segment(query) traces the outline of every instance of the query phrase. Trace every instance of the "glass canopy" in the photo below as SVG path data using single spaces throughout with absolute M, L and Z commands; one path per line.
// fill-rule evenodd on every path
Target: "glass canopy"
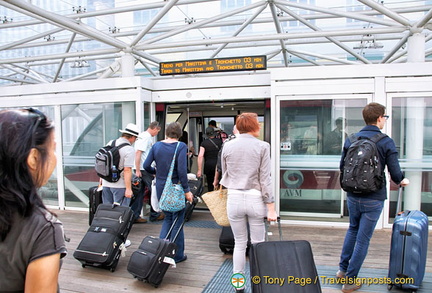
M 407 62 L 407 39 L 414 34 L 422 34 L 425 39 L 425 61 L 431 61 L 432 1 L 392 0 L 379 1 L 371 0 L 301 0 L 294 1 L 276 0 L 135 0 L 89 0 L 85 1 L 49 0 L 9 0 L 0 2 L 0 85 L 5 86 L 38 83 L 49 83 L 83 79 L 107 78 L 124 75 L 126 65 L 121 62 L 123 56 L 131 56 L 133 74 L 143 76 L 159 76 L 159 62 L 245 56 L 267 56 L 267 69 L 282 67 Z

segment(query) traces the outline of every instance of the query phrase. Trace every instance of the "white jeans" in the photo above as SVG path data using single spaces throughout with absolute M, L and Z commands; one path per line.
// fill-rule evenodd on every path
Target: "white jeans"
M 228 189 L 227 211 L 232 230 L 234 235 L 235 243 L 233 257 L 233 273 L 245 273 L 246 255 L 246 251 L 248 239 L 247 224 L 249 223 L 251 242 L 252 244 L 265 241 L 265 230 L 263 218 L 266 216 L 267 210 L 260 191 L 256 190 L 242 190 Z

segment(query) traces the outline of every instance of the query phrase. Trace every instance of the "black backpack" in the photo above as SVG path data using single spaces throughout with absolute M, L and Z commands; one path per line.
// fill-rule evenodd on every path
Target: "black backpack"
M 341 187 L 344 191 L 359 194 L 365 194 L 378 191 L 382 188 L 384 179 L 383 169 L 382 168 L 379 161 L 379 156 L 376 143 L 388 135 L 381 133 L 379 133 L 369 138 L 363 137 L 357 137 L 354 133 L 349 137 L 351 144 L 347 151 L 344 161 L 343 169 L 341 173 L 340 180 Z
M 95 156 L 95 170 L 98 176 L 103 179 L 109 182 L 117 182 L 120 178 L 120 173 L 124 170 L 119 170 L 118 165 L 119 167 L 120 155 L 119 150 L 123 147 L 129 145 L 128 143 L 124 143 L 117 146 L 115 144 L 117 140 L 113 140 L 112 143 L 101 148 L 99 150 Z

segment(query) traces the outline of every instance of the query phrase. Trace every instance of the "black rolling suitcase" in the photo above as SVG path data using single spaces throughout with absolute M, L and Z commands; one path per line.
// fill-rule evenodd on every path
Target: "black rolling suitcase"
M 195 207 L 198 202 L 198 197 L 202 196 L 204 186 L 203 185 L 203 178 L 201 177 L 196 179 L 188 180 L 188 184 L 193 195 L 193 199 L 192 203 L 186 201 L 185 220 L 186 222 L 189 221 L 192 215 L 193 211 Z
M 130 207 L 107 204 L 99 204 L 91 225 L 76 249 L 73 255 L 81 263 L 83 267 L 87 266 L 91 266 L 104 268 L 114 272 L 118 263 L 121 253 L 124 248 L 124 244 L 128 235 L 132 225 L 133 213 Z
M 90 226 L 92 222 L 97 208 L 101 203 L 102 205 L 102 187 L 100 186 L 93 186 L 89 188 L 88 196 L 89 194 L 89 224 Z
M 415 291 L 419 288 L 424 277 L 426 264 L 428 240 L 428 216 L 419 210 L 409 210 L 401 212 L 402 194 L 403 188 L 399 188 L 399 193 L 395 218 L 392 230 L 392 235 L 390 253 L 389 271 L 388 276 L 393 282 L 387 286 L 390 291 L 394 286 Z
M 143 240 L 138 249 L 132 253 L 127 268 L 128 272 L 132 274 L 134 277 L 143 282 L 149 283 L 157 288 L 161 283 L 169 266 L 175 264 L 174 259 L 177 247 L 174 242 L 185 222 L 184 218 L 181 226 L 172 241 L 168 240 L 176 223 L 179 219 L 177 218 L 174 222 L 169 231 L 167 237 L 163 239 L 151 236 L 146 236 Z
M 311 247 L 309 242 L 304 240 L 288 241 L 282 241 L 280 222 L 278 217 L 278 224 L 281 241 L 269 241 L 252 244 L 249 255 L 250 261 L 250 272 L 251 276 L 259 276 L 262 280 L 256 284 L 252 282 L 252 292 L 257 293 L 271 292 L 272 293 L 284 292 L 297 293 L 322 293 L 321 289 L 320 282 L 315 264 Z M 283 285 L 279 286 L 269 282 L 265 282 L 265 276 L 271 276 L 272 279 L 277 278 L 285 280 Z
M 233 254 L 235 241 L 234 238 L 233 232 L 231 226 L 223 226 L 221 230 L 221 233 L 219 237 L 219 247 L 221 251 L 225 254 Z M 246 254 L 248 255 L 250 248 L 251 244 L 250 239 L 249 226 L 248 228 L 249 238 L 248 240 Z

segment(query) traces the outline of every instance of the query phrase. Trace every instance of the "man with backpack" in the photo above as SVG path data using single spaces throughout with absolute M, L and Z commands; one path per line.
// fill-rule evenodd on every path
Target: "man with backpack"
M 139 134 L 139 129 L 135 124 L 129 123 L 124 130 L 119 130 L 122 134 L 120 138 L 116 139 L 114 145 L 118 147 L 116 151 L 119 156 L 118 166 L 112 165 L 119 173 L 113 172 L 114 177 L 118 176 L 118 178 L 111 180 L 108 178 L 102 180 L 102 199 L 103 203 L 118 203 L 124 206 L 129 206 L 133 195 L 132 186 L 132 169 L 135 163 L 135 150 L 132 146 L 135 142 Z M 111 145 L 113 140 L 106 145 Z M 117 155 L 113 154 L 114 159 Z
M 349 137 L 345 142 L 340 163 L 341 179 L 341 186 L 347 193 L 347 204 L 350 220 L 349 228 L 346 234 L 340 258 L 339 269 L 336 274 L 336 278 L 345 278 L 346 282 L 343 283 L 342 292 L 347 293 L 360 289 L 361 285 L 356 279 L 368 251 L 369 243 L 374 231 L 377 222 L 380 217 L 387 194 L 386 180 L 384 172 L 386 164 L 391 178 L 397 184 L 404 186 L 409 185 L 409 180 L 405 178 L 401 170 L 398 159 L 398 154 L 395 143 L 391 138 L 381 132 L 389 116 L 385 114 L 385 107 L 377 103 L 371 103 L 365 106 L 362 113 L 366 126 L 357 133 Z
M 215 134 L 215 138 L 218 138 L 222 140 L 222 142 L 225 142 L 229 137 L 229 135 L 221 129 L 222 128 L 217 127 L 217 122 L 214 120 L 210 120 L 208 123 L 208 127 L 212 127 L 214 130 Z

